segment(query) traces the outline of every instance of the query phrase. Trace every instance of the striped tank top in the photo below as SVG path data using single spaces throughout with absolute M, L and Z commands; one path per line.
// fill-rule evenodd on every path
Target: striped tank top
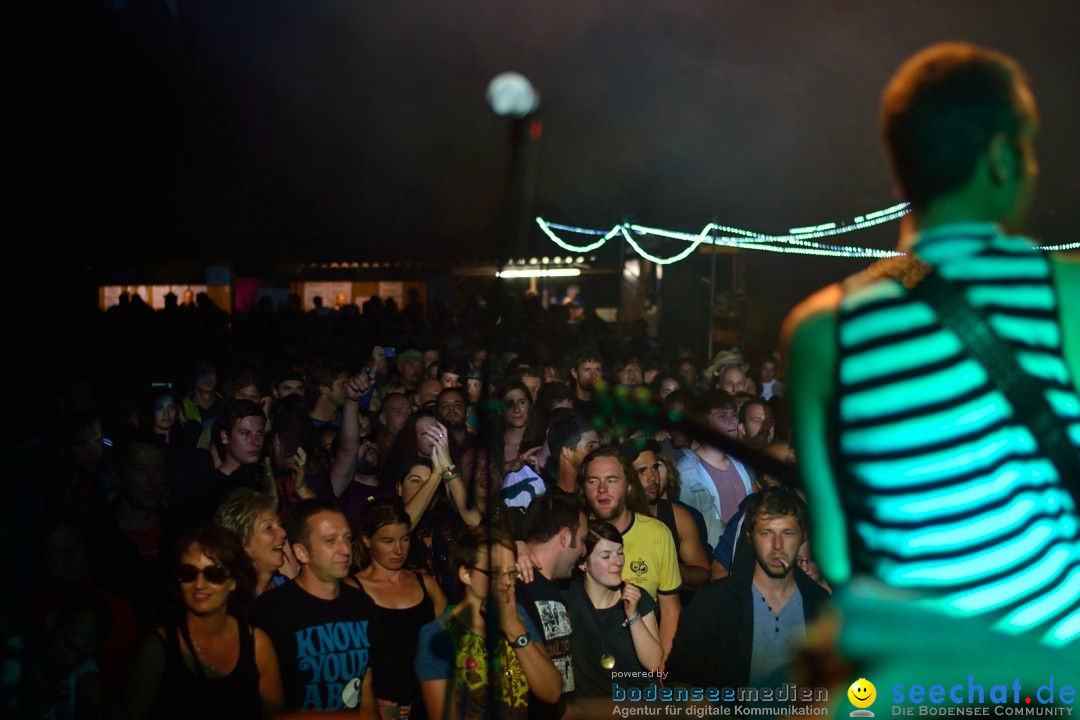
M 1080 636 L 1080 528 L 1076 497 L 1063 485 L 1054 466 L 1040 454 L 1032 434 L 1014 419 L 1010 404 L 994 386 L 982 366 L 966 355 L 957 336 L 942 326 L 929 306 L 910 298 L 901 283 L 885 278 L 846 291 L 839 310 L 838 415 L 838 453 L 844 472 L 841 494 L 849 521 L 856 566 L 891 587 L 918 591 L 922 604 L 954 616 L 987 615 L 999 630 L 1012 634 L 1032 632 L 1048 645 L 1065 645 Z M 998 335 L 1011 344 L 1023 369 L 1044 382 L 1046 398 L 1060 421 L 1066 424 L 1074 447 L 1080 448 L 1080 403 L 1062 355 L 1062 340 L 1049 259 L 1025 238 L 1003 236 L 993 224 L 965 224 L 934 228 L 918 237 L 911 250 L 965 292 L 968 303 L 981 309 Z

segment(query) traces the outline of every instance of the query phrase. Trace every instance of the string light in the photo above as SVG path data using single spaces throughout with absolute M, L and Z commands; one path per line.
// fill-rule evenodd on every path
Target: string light
M 576 253 L 581 253 L 590 252 L 602 246 L 619 232 L 618 225 L 596 242 L 590 245 L 582 246 L 574 246 L 565 242 L 554 233 L 551 228 L 556 226 L 548 224 L 538 217 L 536 219 L 541 229 L 555 244 L 568 251 Z M 602 231 L 597 231 L 581 229 L 581 234 L 591 234 L 595 235 L 602 234 Z M 564 226 L 557 226 L 561 229 L 577 233 L 579 229 L 575 229 Z
M 900 203 L 886 208 L 854 217 L 850 223 L 838 224 L 834 222 L 791 228 L 786 235 L 771 235 L 734 227 L 709 223 L 697 234 L 625 223 L 618 225 L 607 231 L 547 222 L 541 217 L 536 218 L 537 224 L 550 239 L 565 250 L 576 252 L 589 252 L 598 248 L 617 235 L 621 235 L 639 256 L 659 265 L 666 265 L 681 261 L 693 253 L 703 243 L 741 249 L 790 254 L 854 258 L 882 258 L 904 255 L 897 251 L 815 241 L 859 231 L 901 218 L 911 211 L 909 203 Z M 686 249 L 668 258 L 662 258 L 645 251 L 632 235 L 661 237 L 691 243 Z M 601 237 L 596 242 L 583 246 L 572 245 L 557 235 L 556 231 Z M 1037 246 L 1040 251 L 1056 251 L 1080 249 L 1080 241 L 1065 244 Z
M 1080 242 L 1074 242 L 1058 245 L 1052 245 L 1036 246 L 1036 249 L 1044 251 L 1059 251 L 1080 249 Z
M 617 235 L 621 235 L 640 257 L 661 265 L 671 264 L 685 259 L 703 243 L 738 248 L 792 254 L 840 257 L 861 257 L 878 258 L 899 255 L 896 251 L 818 242 L 814 240 L 833 237 L 861 230 L 898 219 L 911 211 L 906 202 L 867 214 L 856 216 L 851 223 L 840 225 L 834 222 L 793 228 L 785 235 L 771 235 L 709 222 L 699 233 L 688 233 L 625 223 L 606 231 L 547 222 L 541 217 L 536 218 L 537 224 L 550 239 L 565 250 L 576 252 L 589 252 L 602 246 Z M 686 249 L 668 258 L 662 258 L 645 251 L 632 235 L 654 236 L 685 241 L 691 243 Z M 576 246 L 559 237 L 555 230 L 584 235 L 601 236 L 596 242 L 582 246 Z
M 709 229 L 708 225 L 702 232 L 685 250 L 672 257 L 664 259 L 651 255 L 637 244 L 628 231 L 628 226 L 619 226 L 623 236 L 635 251 L 638 255 L 659 265 L 668 265 L 683 260 L 688 256 L 703 242 L 711 242 L 707 235 Z

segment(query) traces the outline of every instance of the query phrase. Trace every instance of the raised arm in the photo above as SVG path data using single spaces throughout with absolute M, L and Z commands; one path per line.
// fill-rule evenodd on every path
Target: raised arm
M 562 694 L 562 675 L 552 662 L 545 647 L 540 642 L 532 641 L 523 647 L 514 647 L 514 651 L 522 668 L 530 691 L 540 700 L 547 703 L 556 703 Z M 519 615 L 515 595 L 515 586 L 511 584 L 504 599 L 501 592 L 499 598 L 500 627 L 508 642 L 512 642 L 521 636 L 529 634 L 523 621 Z
M 433 470 L 430 477 L 420 487 L 406 505 L 405 509 L 410 518 L 410 531 L 415 529 L 431 503 L 436 491 L 443 486 L 442 480 L 437 473 Z
M 459 468 L 455 467 L 451 460 L 449 448 L 449 432 L 442 423 L 436 423 L 429 432 L 437 433 L 432 437 L 433 447 L 433 478 L 438 471 L 439 477 L 444 480 L 450 492 L 451 499 L 458 514 L 467 525 L 474 526 L 479 524 L 483 521 L 483 517 L 476 505 L 469 503 L 468 491 L 461 472 Z
M 639 605 L 643 591 L 637 586 L 630 583 L 624 583 L 621 598 L 636 656 L 640 664 L 649 671 L 653 671 L 660 667 L 663 661 L 664 654 L 660 641 L 654 612 L 650 611 L 642 615 L 639 611 Z
M 836 400 L 837 338 L 837 309 L 841 294 L 840 286 L 833 285 L 815 294 L 796 307 L 785 321 L 782 336 L 788 371 L 789 396 L 791 404 L 794 443 L 798 453 L 798 468 L 807 492 L 814 551 L 825 576 L 834 583 L 844 583 L 852 576 L 846 525 L 830 450 L 835 429 L 832 425 Z
M 356 470 L 359 446 L 359 400 L 370 388 L 371 381 L 366 373 L 358 373 L 351 378 L 346 387 L 346 394 L 339 434 L 340 442 L 330 470 L 330 478 L 334 495 L 339 497 L 352 481 Z

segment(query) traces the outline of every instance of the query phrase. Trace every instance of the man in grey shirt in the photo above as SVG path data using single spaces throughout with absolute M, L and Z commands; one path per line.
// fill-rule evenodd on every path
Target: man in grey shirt
M 804 639 L 806 626 L 817 614 L 829 594 L 797 567 L 798 550 L 807 534 L 806 507 L 794 492 L 782 487 L 764 489 L 751 497 L 746 504 L 744 530 L 753 555 L 752 562 L 733 562 L 732 575 L 700 588 L 683 612 L 667 665 L 673 681 L 701 687 L 774 687 L 783 682 L 785 669 L 793 647 Z

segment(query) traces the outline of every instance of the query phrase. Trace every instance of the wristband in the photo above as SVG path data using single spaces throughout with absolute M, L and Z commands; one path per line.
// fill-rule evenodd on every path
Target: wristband
M 445 467 L 440 473 L 444 479 L 448 479 L 452 477 L 456 474 L 456 465 L 452 463 Z
M 626 619 L 622 624 L 622 627 L 627 628 L 632 626 L 636 623 L 642 619 L 640 613 L 637 613 L 631 618 Z

